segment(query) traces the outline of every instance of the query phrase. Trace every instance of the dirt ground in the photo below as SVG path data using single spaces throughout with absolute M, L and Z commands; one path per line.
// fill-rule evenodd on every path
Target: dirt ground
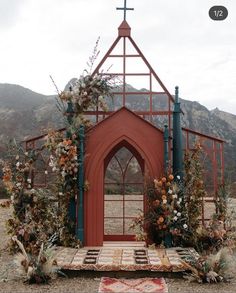
M 174 293 L 178 292 L 185 293 L 193 293 L 197 292 L 206 293 L 211 293 L 215 292 L 224 293 L 236 293 L 236 279 L 231 281 L 231 283 L 209 284 L 204 284 L 190 283 L 183 279 L 181 274 L 166 274 L 168 275 L 144 272 L 134 272 L 130 273 L 122 272 L 65 272 L 68 277 L 59 277 L 55 280 L 51 280 L 48 285 L 30 285 L 24 284 L 22 280 L 19 276 L 14 265 L 14 256 L 9 255 L 5 247 L 8 237 L 5 230 L 5 222 L 10 214 L 10 209 L 0 207 L 0 292 L 50 292 L 94 292 L 98 292 L 100 280 L 102 276 L 107 276 L 120 278 L 151 277 L 158 277 L 163 276 L 168 284 L 169 293 Z

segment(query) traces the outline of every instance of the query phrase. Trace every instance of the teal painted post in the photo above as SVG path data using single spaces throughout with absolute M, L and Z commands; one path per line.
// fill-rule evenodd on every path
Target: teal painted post
M 166 124 L 164 127 L 164 170 L 166 175 L 168 173 L 169 161 L 168 143 L 169 141 L 169 132 L 168 127 Z
M 182 180 L 183 176 L 183 157 L 182 142 L 182 138 L 181 117 L 181 111 L 179 99 L 179 89 L 176 85 L 175 90 L 175 99 L 173 115 L 173 173 L 175 176 L 179 175 Z
M 79 154 L 78 161 L 79 165 L 78 184 L 78 188 L 79 196 L 78 194 L 77 213 L 78 217 L 77 224 L 77 237 L 83 244 L 84 240 L 84 206 L 83 202 L 84 198 L 83 199 L 84 193 L 84 144 L 84 125 L 80 125 L 79 132 Z

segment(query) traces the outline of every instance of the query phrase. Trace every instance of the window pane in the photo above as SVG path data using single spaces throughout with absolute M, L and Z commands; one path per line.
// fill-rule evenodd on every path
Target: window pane
M 104 221 L 104 234 L 107 235 L 123 235 L 123 219 L 109 219 L 105 218 Z
M 141 201 L 125 201 L 125 217 L 136 217 L 140 214 L 139 213 L 143 211 L 143 202 Z
M 105 201 L 105 208 L 104 213 L 105 217 L 123 217 L 123 201 Z
M 134 156 L 130 161 L 127 168 L 125 176 L 125 182 L 128 183 L 139 183 L 143 182 L 143 177 L 141 168 L 136 158 Z

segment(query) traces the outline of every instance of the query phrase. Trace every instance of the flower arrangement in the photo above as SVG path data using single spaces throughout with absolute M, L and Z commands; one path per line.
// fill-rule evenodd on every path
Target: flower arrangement
M 66 138 L 61 134 L 57 132 L 52 131 L 48 133 L 47 140 L 45 146 L 50 150 L 51 156 L 50 154 L 49 166 L 52 170 L 57 176 L 57 180 L 56 185 L 54 189 L 58 203 L 58 221 L 60 224 L 60 237 L 59 237 L 61 245 L 68 246 L 74 246 L 78 245 L 78 241 L 75 237 L 75 222 L 71 220 L 68 216 L 68 212 L 71 200 L 75 200 L 77 195 L 77 181 L 78 169 L 79 165 L 77 155 L 77 142 L 75 133 L 71 138 Z
M 104 98 L 111 95 L 110 93 L 113 85 L 112 80 L 114 78 L 108 75 L 96 74 L 93 77 L 90 73 L 85 75 L 81 75 L 79 79 L 77 79 L 72 83 L 69 91 L 64 91 L 58 95 L 62 101 L 71 102 L 73 105 L 73 109 L 76 114 L 79 114 L 90 109 L 95 109 L 98 107 L 105 111 L 107 110 L 107 106 L 104 100 Z
M 148 236 L 150 240 L 157 244 L 163 244 L 166 246 L 171 246 L 177 244 L 176 242 L 183 238 L 183 237 L 188 231 L 187 219 L 184 202 L 182 191 L 180 187 L 180 178 L 178 175 L 175 182 L 174 177 L 171 173 L 167 176 L 163 176 L 161 179 L 156 179 L 148 185 L 147 190 L 148 204 L 149 208 L 145 216 L 145 220 L 149 231 Z
M 25 153 L 22 159 L 18 154 L 15 158 L 14 162 L 6 164 L 3 170 L 4 174 L 3 179 L 6 186 L 11 197 L 11 203 L 13 207 L 13 215 L 7 222 L 8 233 L 12 236 L 14 236 L 23 243 L 26 251 L 34 255 L 39 252 L 41 244 L 57 230 L 56 212 L 56 208 L 54 203 L 54 199 L 49 191 L 45 189 L 34 189 L 32 179 L 31 177 L 33 169 L 33 163 L 36 159 L 35 154 Z M 11 252 L 16 251 L 17 247 L 15 242 L 10 241 L 9 245 Z

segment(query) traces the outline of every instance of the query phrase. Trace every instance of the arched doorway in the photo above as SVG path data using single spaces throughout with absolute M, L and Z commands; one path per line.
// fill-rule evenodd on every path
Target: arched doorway
M 105 160 L 104 173 L 104 241 L 110 241 L 135 240 L 135 231 L 130 227 L 135 217 L 137 217 L 140 213 L 144 212 L 144 164 L 143 160 L 131 146 L 122 144 L 111 151 L 107 158 Z

